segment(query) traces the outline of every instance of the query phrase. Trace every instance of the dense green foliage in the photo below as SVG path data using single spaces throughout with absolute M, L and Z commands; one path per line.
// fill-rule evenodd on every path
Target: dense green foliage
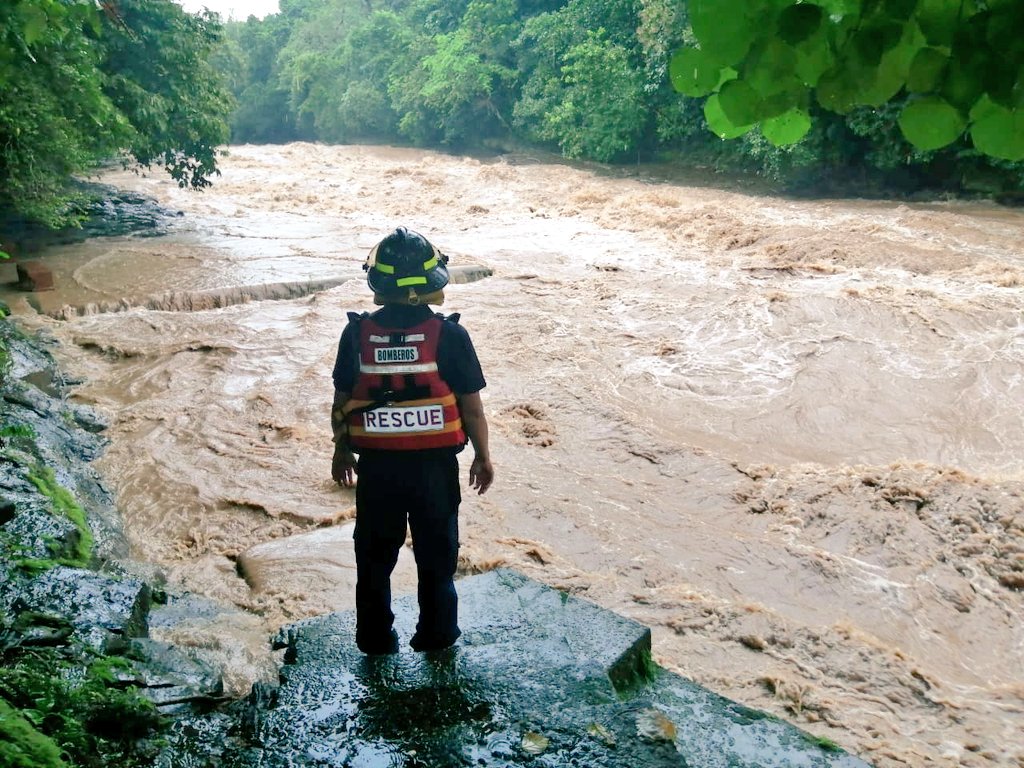
M 227 117 L 233 108 L 230 94 L 209 62 L 222 29 L 215 18 L 187 14 L 168 0 L 122 0 L 100 3 L 89 0 L 18 0 L 0 4 L 0 208 L 53 227 L 74 223 L 79 214 L 70 177 L 93 170 L 98 164 L 117 158 L 129 165 L 162 167 L 183 186 L 202 188 L 216 172 L 216 151 L 228 138 Z
M 919 151 L 948 147 L 967 131 L 975 149 L 989 156 L 1014 161 L 1024 160 L 1024 5 L 1020 0 L 894 0 L 887 2 L 839 0 L 789 4 L 768 0 L 691 0 L 689 8 L 696 44 L 680 49 L 672 59 L 672 78 L 680 92 L 697 97 L 709 95 L 708 118 L 720 136 L 741 134 L 757 124 L 773 144 L 797 143 L 810 129 L 812 103 L 832 112 L 845 115 L 858 106 L 881 108 L 896 99 L 899 106 L 896 121 L 904 137 Z
M 60 756 L 60 749 L 53 740 L 36 730 L 26 716 L 8 705 L 4 699 L 0 697 L 0 764 L 12 768 L 61 768 L 65 765 Z
M 264 142 L 300 139 L 334 142 L 395 142 L 456 148 L 526 144 L 543 146 L 570 158 L 617 162 L 658 156 L 758 172 L 772 178 L 819 185 L 841 179 L 872 178 L 878 183 L 1019 192 L 1024 184 L 1021 66 L 1002 71 L 993 65 L 1001 54 L 1018 63 L 1024 38 L 1005 31 L 1020 28 L 1021 0 L 962 3 L 958 0 L 820 0 L 820 4 L 767 0 L 417 0 L 282 0 L 280 14 L 227 24 L 228 52 L 219 59 L 240 105 L 232 124 L 234 142 Z
M 117 657 L 97 657 L 89 668 L 83 670 L 77 662 L 64 659 L 58 650 L 8 649 L 0 674 L 0 764 L 30 768 L 105 768 L 114 764 L 125 768 L 152 764 L 153 743 L 141 740 L 152 737 L 162 728 L 162 720 L 154 705 L 131 689 L 121 687 L 113 671 L 118 667 L 130 668 L 130 661 Z
M 25 419 L 29 404 L 14 406 L 23 385 L 8 377 L 12 349 L 22 349 L 27 337 L 8 319 L 0 316 L 0 463 L 4 468 L 4 489 L 0 494 L 0 518 L 7 522 L 21 504 L 44 507 L 75 522 L 75 533 L 48 543 L 49 559 L 27 559 L 39 555 L 38 530 L 27 536 L 24 527 L 0 525 L 0 581 L 4 586 L 4 610 L 0 610 L 0 766 L 15 768 L 137 768 L 152 766 L 165 720 L 150 700 L 143 697 L 131 683 L 140 678 L 131 657 L 101 654 L 92 644 L 74 637 L 84 626 L 58 609 L 36 608 L 21 596 L 37 572 L 61 563 L 78 568 L 92 563 L 92 537 L 83 508 L 72 492 L 58 481 L 53 464 L 47 464 L 48 447 L 61 440 L 52 436 L 49 445 Z M 36 491 L 30 495 L 25 479 Z
M 164 169 L 182 185 L 202 189 L 217 172 L 217 147 L 225 143 L 309 141 L 398 143 L 457 149 L 534 145 L 577 159 L 618 162 L 660 158 L 745 171 L 816 188 L 854 178 L 910 190 L 923 187 L 1021 194 L 1024 185 L 1024 0 L 489 0 L 281 0 L 279 14 L 221 25 L 215 16 L 186 14 L 170 0 L 13 0 L 0 5 L 0 208 L 52 226 L 73 223 L 82 209 L 68 180 L 111 160 Z

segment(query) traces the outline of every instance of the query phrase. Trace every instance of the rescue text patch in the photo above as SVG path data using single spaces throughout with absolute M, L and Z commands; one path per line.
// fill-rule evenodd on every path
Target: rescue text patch
M 405 347 L 386 347 L 374 349 L 374 359 L 376 363 L 416 362 L 419 358 L 419 351 L 417 347 L 413 346 Z
M 439 431 L 444 428 L 444 407 L 438 403 L 433 405 L 402 407 L 381 407 L 363 413 L 363 425 L 366 432 L 385 433 L 395 433 Z

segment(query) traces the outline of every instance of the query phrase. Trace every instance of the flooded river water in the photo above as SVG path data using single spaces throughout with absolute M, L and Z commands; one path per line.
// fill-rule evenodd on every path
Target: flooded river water
M 105 181 L 148 194 L 183 214 L 166 237 L 99 239 L 53 249 L 44 257 L 57 276 L 57 291 L 36 296 L 39 313 L 18 293 L 3 291 L 22 321 L 57 336 L 62 364 L 83 381 L 72 396 L 110 416 L 112 444 L 98 465 L 118 495 L 136 557 L 159 565 L 173 584 L 244 607 L 254 624 L 171 638 L 228 649 L 238 693 L 267 669 L 260 651 L 266 631 L 298 618 L 353 607 L 352 492 L 330 482 L 330 372 L 346 312 L 373 308 L 360 266 L 372 244 L 398 224 L 423 232 L 462 269 L 442 309 L 461 313 L 485 369 L 496 481 L 487 496 L 466 496 L 461 516 L 463 574 L 506 565 L 651 626 L 658 662 L 730 698 L 767 710 L 856 753 L 877 766 L 1024 766 L 1024 212 L 981 203 L 907 204 L 850 200 L 800 201 L 660 180 L 640 169 L 626 176 L 519 155 L 483 160 L 403 149 L 298 145 L 232 148 L 211 191 L 182 192 L 168 179 L 113 173 Z M 410 553 L 404 553 L 395 578 L 396 593 L 415 589 Z

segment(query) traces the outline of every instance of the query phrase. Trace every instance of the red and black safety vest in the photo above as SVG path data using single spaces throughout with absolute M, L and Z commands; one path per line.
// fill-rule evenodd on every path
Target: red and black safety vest
M 461 448 L 467 441 L 454 393 L 439 374 L 437 350 L 444 320 L 435 314 L 415 326 L 401 329 L 383 327 L 368 317 L 359 318 L 359 369 L 349 401 L 344 405 L 350 445 L 355 451 L 365 449 L 406 451 L 436 448 Z

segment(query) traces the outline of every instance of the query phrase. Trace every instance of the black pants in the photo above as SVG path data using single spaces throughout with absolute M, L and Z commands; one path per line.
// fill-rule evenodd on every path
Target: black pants
M 461 635 L 457 622 L 457 596 L 454 584 L 458 552 L 458 510 L 461 500 L 457 457 L 449 450 L 411 452 L 389 451 L 362 452 L 357 467 L 355 546 L 357 569 L 356 603 L 357 611 L 357 643 L 363 651 L 387 646 L 394 619 L 391 604 L 390 578 L 406 536 L 407 522 L 411 529 L 418 576 L 419 621 L 411 644 L 415 650 L 431 650 L 450 646 Z

